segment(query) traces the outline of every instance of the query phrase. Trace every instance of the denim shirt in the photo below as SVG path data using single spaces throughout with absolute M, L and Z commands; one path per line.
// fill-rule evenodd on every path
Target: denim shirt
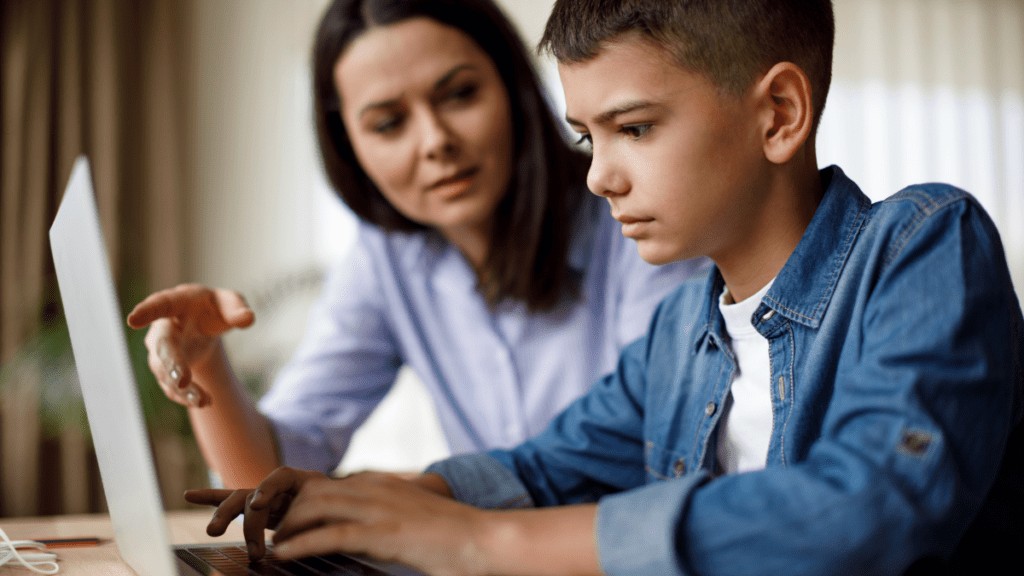
M 901 574 L 922 558 L 971 566 L 978 554 L 1013 557 L 1022 545 L 1021 427 L 1024 349 L 1021 314 L 996 229 L 975 199 L 963 191 L 939 183 L 910 187 L 875 205 L 835 166 L 821 172 L 827 190 L 809 226 L 750 321 L 769 341 L 773 426 L 764 470 L 728 475 L 716 474 L 715 429 L 727 404 L 735 363 L 716 302 L 724 283 L 715 269 L 702 281 L 688 281 L 659 306 L 644 337 L 623 350 L 617 369 L 561 414 L 543 433 L 511 450 L 453 457 L 427 469 L 444 477 L 459 500 L 485 507 L 546 506 L 597 501 L 596 540 L 601 567 L 607 574 Z

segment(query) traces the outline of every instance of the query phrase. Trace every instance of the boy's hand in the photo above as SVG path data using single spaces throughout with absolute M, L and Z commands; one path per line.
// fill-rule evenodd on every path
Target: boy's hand
M 276 528 L 296 495 L 307 481 L 314 480 L 329 480 L 323 473 L 280 466 L 265 478 L 256 489 L 227 490 L 223 489 L 205 489 L 189 490 L 185 492 L 185 499 L 190 503 L 217 506 L 207 527 L 207 533 L 212 536 L 222 536 L 230 523 L 240 514 L 244 514 L 243 533 L 251 560 L 260 560 L 265 554 L 265 530 Z
M 183 284 L 170 289 L 158 291 L 137 304 L 127 317 L 128 324 L 133 328 L 150 327 L 145 338 L 149 366 L 167 397 L 173 401 L 186 406 L 207 406 L 210 402 L 210 392 L 192 379 L 224 356 L 218 353 L 221 335 L 232 328 L 246 328 L 254 322 L 254 314 L 241 295 L 233 291 L 211 288 L 196 284 Z
M 464 568 L 470 573 L 477 573 L 482 561 L 477 539 L 485 512 L 442 495 L 429 483 L 424 485 L 389 473 L 363 472 L 340 479 L 315 478 L 307 480 L 292 500 L 274 535 L 275 552 L 284 559 L 338 552 L 368 556 L 379 561 L 401 563 L 428 573 L 450 573 L 453 566 Z

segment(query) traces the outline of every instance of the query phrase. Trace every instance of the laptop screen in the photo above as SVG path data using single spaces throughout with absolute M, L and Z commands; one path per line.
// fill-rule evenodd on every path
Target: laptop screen
M 140 575 L 171 576 L 176 574 L 162 505 L 134 377 L 130 365 L 127 344 L 96 206 L 89 164 L 86 158 L 80 156 L 75 163 L 60 206 L 49 233 L 52 252 L 74 357 L 98 462 L 104 491 L 119 551 L 123 559 Z

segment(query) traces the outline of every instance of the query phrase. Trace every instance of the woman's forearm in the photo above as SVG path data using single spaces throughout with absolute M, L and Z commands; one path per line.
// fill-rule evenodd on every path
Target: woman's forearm
M 219 475 L 225 487 L 232 488 L 254 487 L 280 464 L 271 422 L 257 410 L 253 402 L 236 377 L 221 346 L 213 360 L 195 374 L 195 380 L 203 385 L 210 396 L 210 404 L 200 408 L 195 407 L 189 408 L 189 416 L 201 451 L 209 467 Z

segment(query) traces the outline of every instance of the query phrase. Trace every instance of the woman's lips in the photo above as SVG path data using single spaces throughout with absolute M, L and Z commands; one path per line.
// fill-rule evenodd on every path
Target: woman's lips
M 432 194 L 448 200 L 462 196 L 471 188 L 474 182 L 474 178 L 478 170 L 475 168 L 461 170 L 450 176 L 437 180 L 427 188 L 427 191 Z

